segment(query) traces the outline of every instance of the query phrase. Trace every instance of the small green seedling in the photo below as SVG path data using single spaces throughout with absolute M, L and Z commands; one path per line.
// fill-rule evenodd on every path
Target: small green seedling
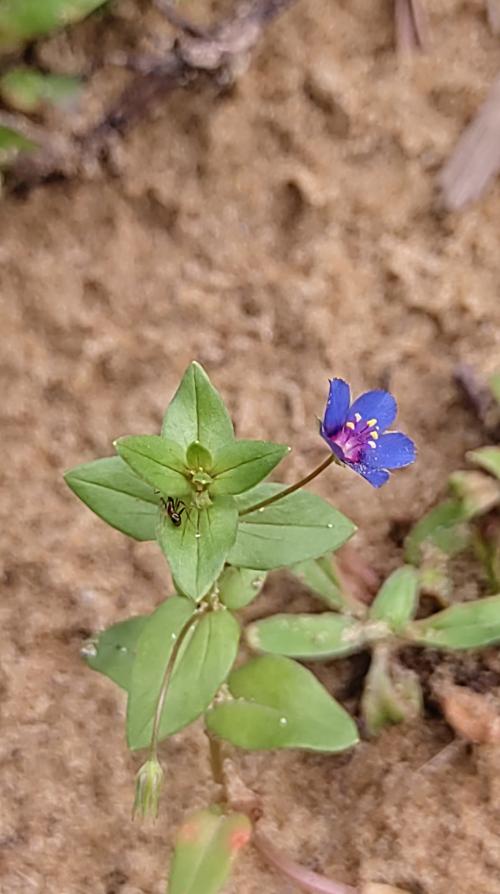
M 148 751 L 137 776 L 135 813 L 157 815 L 164 774 L 160 761 L 159 743 L 200 719 L 207 734 L 214 780 L 223 788 L 218 803 L 189 817 L 179 831 L 171 868 L 169 894 L 216 894 L 227 877 L 236 854 L 249 841 L 259 807 L 234 803 L 224 773 L 223 743 L 250 750 L 304 749 L 333 754 L 353 747 L 359 740 L 356 723 L 311 672 L 294 659 L 348 654 L 371 643 L 378 651 L 370 684 L 392 719 L 398 708 L 379 671 L 384 668 L 381 648 L 407 632 L 417 599 L 416 572 L 406 569 L 388 582 L 366 618 L 365 607 L 343 594 L 327 557 L 355 533 L 355 524 L 324 500 L 303 487 L 332 464 L 351 468 L 376 488 L 388 481 L 389 471 L 412 463 L 416 453 L 410 438 L 398 432 L 386 432 L 396 415 L 395 399 L 386 391 L 369 391 L 351 405 L 349 388 L 343 380 L 333 379 L 320 433 L 330 449 L 328 455 L 308 476 L 289 486 L 265 481 L 290 451 L 286 444 L 237 439 L 226 406 L 199 364 L 190 364 L 165 414 L 161 434 L 123 436 L 115 442 L 116 455 L 78 466 L 65 474 L 67 484 L 82 501 L 112 527 L 139 541 L 156 541 L 168 562 L 175 591 L 148 614 L 120 621 L 88 643 L 84 651 L 89 666 L 113 680 L 127 695 L 126 733 L 130 749 Z M 237 613 L 259 595 L 269 570 L 290 567 L 309 581 L 335 611 L 324 615 L 271 618 L 250 626 L 245 633 L 248 643 L 266 653 L 237 664 L 242 625 Z M 401 673 L 392 684 L 404 709 L 416 686 Z M 280 857 L 273 862 L 291 878 L 301 874 Z M 267 855 L 275 852 L 259 831 L 254 843 Z M 432 636 L 415 623 L 412 641 Z

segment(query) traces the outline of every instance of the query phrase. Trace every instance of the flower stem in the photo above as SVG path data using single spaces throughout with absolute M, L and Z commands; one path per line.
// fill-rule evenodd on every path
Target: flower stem
M 328 455 L 326 459 L 321 462 L 312 472 L 297 482 L 287 487 L 270 497 L 241 511 L 238 515 L 243 516 L 272 504 L 278 501 L 300 489 L 316 477 L 334 462 L 337 460 L 333 453 Z
M 161 719 L 167 693 L 174 666 L 183 643 L 194 624 L 198 623 L 200 616 L 200 612 L 197 612 L 189 618 L 181 630 L 177 638 L 166 666 L 160 690 L 156 704 L 151 741 L 149 751 L 151 760 L 156 758 L 158 745 Z

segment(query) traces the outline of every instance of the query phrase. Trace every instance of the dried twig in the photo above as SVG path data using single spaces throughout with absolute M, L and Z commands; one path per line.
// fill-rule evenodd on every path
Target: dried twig
M 405 55 L 418 51 L 423 51 L 427 48 L 429 41 L 429 32 L 426 12 L 420 0 L 395 0 L 394 12 L 395 16 L 395 30 L 396 46 L 399 53 Z
M 122 134 L 145 115 L 153 103 L 163 98 L 174 89 L 187 87 L 201 77 L 207 77 L 219 84 L 226 84 L 233 79 L 269 23 L 296 0 L 253 0 L 238 7 L 232 17 L 205 28 L 194 25 L 174 10 L 167 0 L 155 0 L 156 5 L 180 33 L 168 54 L 158 62 L 150 62 L 142 67 L 136 59 L 132 66 L 138 73 L 119 98 L 115 106 L 88 133 L 63 140 L 38 127 L 36 141 L 41 149 L 29 154 L 21 155 L 10 172 L 10 177 L 15 185 L 31 186 L 55 175 L 67 177 L 76 175 L 86 164 L 94 162 L 105 154 L 108 145 L 116 134 Z
M 442 169 L 439 180 L 445 206 L 450 211 L 458 210 L 481 197 L 493 179 L 500 171 L 500 76 L 493 84 L 484 103 L 477 114 L 461 136 L 450 158 Z

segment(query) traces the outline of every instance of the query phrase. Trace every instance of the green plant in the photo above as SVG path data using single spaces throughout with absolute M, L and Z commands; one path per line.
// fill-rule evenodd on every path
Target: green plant
M 236 612 L 257 597 L 269 570 L 301 564 L 301 573 L 329 588 L 330 602 L 346 612 L 311 619 L 316 631 L 303 629 L 298 635 L 322 643 L 323 654 L 331 653 L 331 641 L 343 641 L 342 653 L 379 638 L 374 631 L 389 630 L 386 614 L 397 627 L 404 625 L 405 606 L 393 607 L 367 623 L 351 615 L 361 612 L 360 605 L 342 595 L 324 557 L 347 542 L 356 528 L 343 514 L 316 495 L 306 491 L 303 486 L 334 463 L 352 468 L 378 488 L 389 478 L 388 469 L 412 463 L 415 453 L 411 440 L 400 433 L 383 433 L 396 416 L 395 400 L 385 391 L 368 392 L 351 405 L 348 386 L 339 379 L 332 380 L 321 432 L 331 452 L 309 475 L 289 487 L 264 481 L 289 452 L 288 446 L 262 441 L 237 440 L 226 407 L 200 365 L 190 364 L 165 414 L 161 434 L 120 437 L 115 443 L 117 455 L 73 468 L 65 476 L 67 484 L 102 520 L 139 541 L 156 540 L 168 561 L 176 591 L 149 614 L 119 622 L 96 637 L 84 650 L 89 666 L 114 680 L 127 694 L 127 741 L 132 750 L 147 749 L 149 755 L 137 774 L 135 813 L 157 814 L 163 775 L 159 755 L 159 743 L 202 716 L 208 738 L 214 779 L 223 787 L 218 803 L 188 819 L 179 833 L 169 885 L 170 894 L 208 894 L 219 889 L 229 871 L 232 859 L 250 837 L 254 808 L 237 809 L 225 785 L 223 743 L 251 750 L 301 748 L 333 753 L 352 747 L 359 741 L 355 721 L 306 668 L 283 654 L 259 656 L 236 666 L 241 627 Z M 301 872 L 282 855 L 273 860 L 288 876 Z M 297 635 L 294 625 L 301 619 L 288 622 L 284 641 Z M 260 849 L 276 855 L 275 849 L 259 835 Z M 255 643 L 258 628 L 254 625 L 247 637 Z M 412 602 L 415 588 L 412 583 L 407 601 Z

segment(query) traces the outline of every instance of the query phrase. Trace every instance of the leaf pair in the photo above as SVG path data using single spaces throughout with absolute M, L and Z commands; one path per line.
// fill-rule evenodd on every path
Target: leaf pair
M 410 565 L 396 571 L 386 580 L 369 610 L 365 619 L 358 619 L 346 614 L 333 613 L 311 614 L 279 614 L 248 625 L 245 634 L 249 644 L 254 650 L 308 660 L 321 660 L 349 655 L 382 638 L 400 634 L 414 615 L 418 598 L 418 574 Z M 318 583 L 323 587 L 323 578 Z M 309 575 L 309 580 L 314 580 L 313 576 Z
M 177 588 L 195 601 L 200 600 L 215 582 L 225 564 L 264 571 L 316 557 L 341 545 L 355 530 L 351 522 L 316 495 L 298 492 L 273 505 L 254 512 L 247 510 L 281 490 L 282 485 L 258 484 L 277 464 L 289 449 L 285 446 L 261 441 L 237 441 L 224 403 L 201 367 L 193 362 L 186 372 L 165 416 L 161 436 L 134 436 L 119 439 L 116 444 L 119 455 L 75 468 L 66 474 L 66 482 L 81 499 L 103 519 L 126 534 L 140 540 L 157 539 L 169 562 Z M 168 509 L 171 500 L 178 501 L 180 521 L 174 523 Z
M 166 600 L 148 617 L 139 617 L 114 625 L 102 634 L 95 645 L 95 654 L 86 655 L 89 665 L 112 679 L 128 692 L 127 719 L 127 736 L 129 747 L 133 750 L 149 746 L 151 741 L 154 719 L 163 683 L 178 639 L 184 628 L 189 626 L 172 668 L 159 723 L 159 740 L 163 739 L 191 723 L 205 711 L 229 673 L 237 654 L 240 632 L 238 623 L 228 610 L 222 609 L 215 612 L 198 613 L 190 600 L 176 595 Z
M 149 618 L 137 617 L 115 625 L 101 635 L 87 661 L 92 668 L 110 677 L 128 692 L 127 721 L 127 739 L 132 750 L 150 745 L 158 701 L 177 639 L 187 624 L 189 628 L 173 665 L 159 723 L 159 740 L 179 731 L 206 711 L 226 678 L 230 697 L 217 703 L 207 711 L 206 721 L 212 732 L 236 745 L 249 749 L 304 748 L 334 752 L 352 746 L 357 740 L 356 728 L 348 713 L 333 699 L 309 671 L 287 658 L 271 656 L 254 659 L 231 673 L 238 649 L 239 627 L 231 613 L 224 609 L 202 613 L 193 609 L 193 604 L 182 597 L 170 597 Z

